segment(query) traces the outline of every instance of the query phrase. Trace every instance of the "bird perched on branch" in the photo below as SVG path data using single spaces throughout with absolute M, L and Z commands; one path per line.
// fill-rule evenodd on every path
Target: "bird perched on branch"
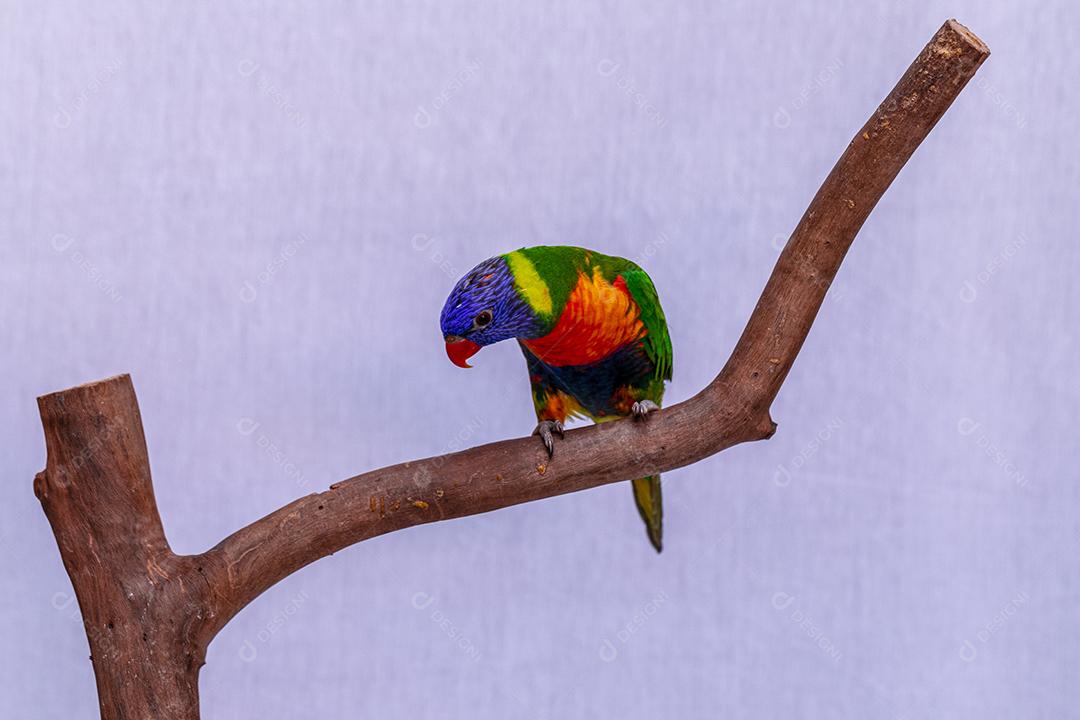
M 665 382 L 672 378 L 672 349 L 665 318 L 654 286 L 647 273 L 631 261 L 578 247 L 542 246 L 522 249 L 485 260 L 466 274 L 453 288 L 441 313 L 441 328 L 450 360 L 462 368 L 471 367 L 466 361 L 484 346 L 512 338 L 518 341 L 526 360 L 538 424 L 534 432 L 542 439 L 550 458 L 554 454 L 554 435 L 562 436 L 564 424 L 570 417 L 584 417 L 598 423 L 631 416 L 642 419 L 661 405 Z M 635 502 L 647 529 L 648 538 L 658 552 L 662 549 L 662 500 L 659 474 L 632 481 Z

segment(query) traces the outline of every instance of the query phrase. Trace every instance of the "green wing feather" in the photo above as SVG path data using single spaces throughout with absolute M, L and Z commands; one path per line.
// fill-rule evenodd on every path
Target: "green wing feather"
M 656 377 L 661 380 L 668 380 L 672 379 L 673 363 L 673 351 L 665 317 L 654 285 L 645 271 L 635 266 L 635 269 L 622 272 L 622 276 L 632 297 L 638 306 L 641 318 L 647 332 L 644 342 L 645 351 L 656 368 Z

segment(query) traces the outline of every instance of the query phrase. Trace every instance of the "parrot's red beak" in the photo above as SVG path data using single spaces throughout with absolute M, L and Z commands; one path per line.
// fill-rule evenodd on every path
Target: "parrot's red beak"
M 479 351 L 481 346 L 471 341 L 461 337 L 452 335 L 445 338 L 446 344 L 446 351 L 449 358 L 456 366 L 463 368 L 471 368 L 467 360 Z

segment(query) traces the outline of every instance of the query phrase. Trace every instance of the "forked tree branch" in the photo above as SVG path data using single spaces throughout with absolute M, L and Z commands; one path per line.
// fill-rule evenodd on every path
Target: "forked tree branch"
M 987 47 L 960 24 L 949 20 L 936 34 L 852 141 L 822 186 L 787 243 L 733 353 L 719 375 L 695 397 L 650 416 L 647 423 L 616 422 L 569 431 L 550 462 L 536 438 L 509 440 L 368 472 L 299 499 L 240 530 L 201 555 L 181 556 L 170 551 L 157 510 L 139 411 L 130 378 L 123 375 L 38 398 L 47 446 L 47 466 L 35 479 L 35 489 L 50 522 L 79 601 L 91 649 L 103 719 L 144 718 L 191 720 L 198 717 L 197 675 L 212 637 L 245 605 L 275 583 L 308 564 L 361 540 L 418 524 L 474 514 L 685 466 L 739 443 L 770 437 L 776 428 L 768 413 L 853 239 L 898 172 L 989 54 Z

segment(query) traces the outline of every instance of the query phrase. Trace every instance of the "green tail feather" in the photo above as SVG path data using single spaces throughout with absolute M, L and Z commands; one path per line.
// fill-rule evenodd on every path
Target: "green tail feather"
M 661 486 L 661 480 L 659 474 L 632 481 L 634 498 L 639 512 L 646 526 L 647 534 L 651 543 L 658 553 L 662 551 L 662 524 L 663 516 Z

